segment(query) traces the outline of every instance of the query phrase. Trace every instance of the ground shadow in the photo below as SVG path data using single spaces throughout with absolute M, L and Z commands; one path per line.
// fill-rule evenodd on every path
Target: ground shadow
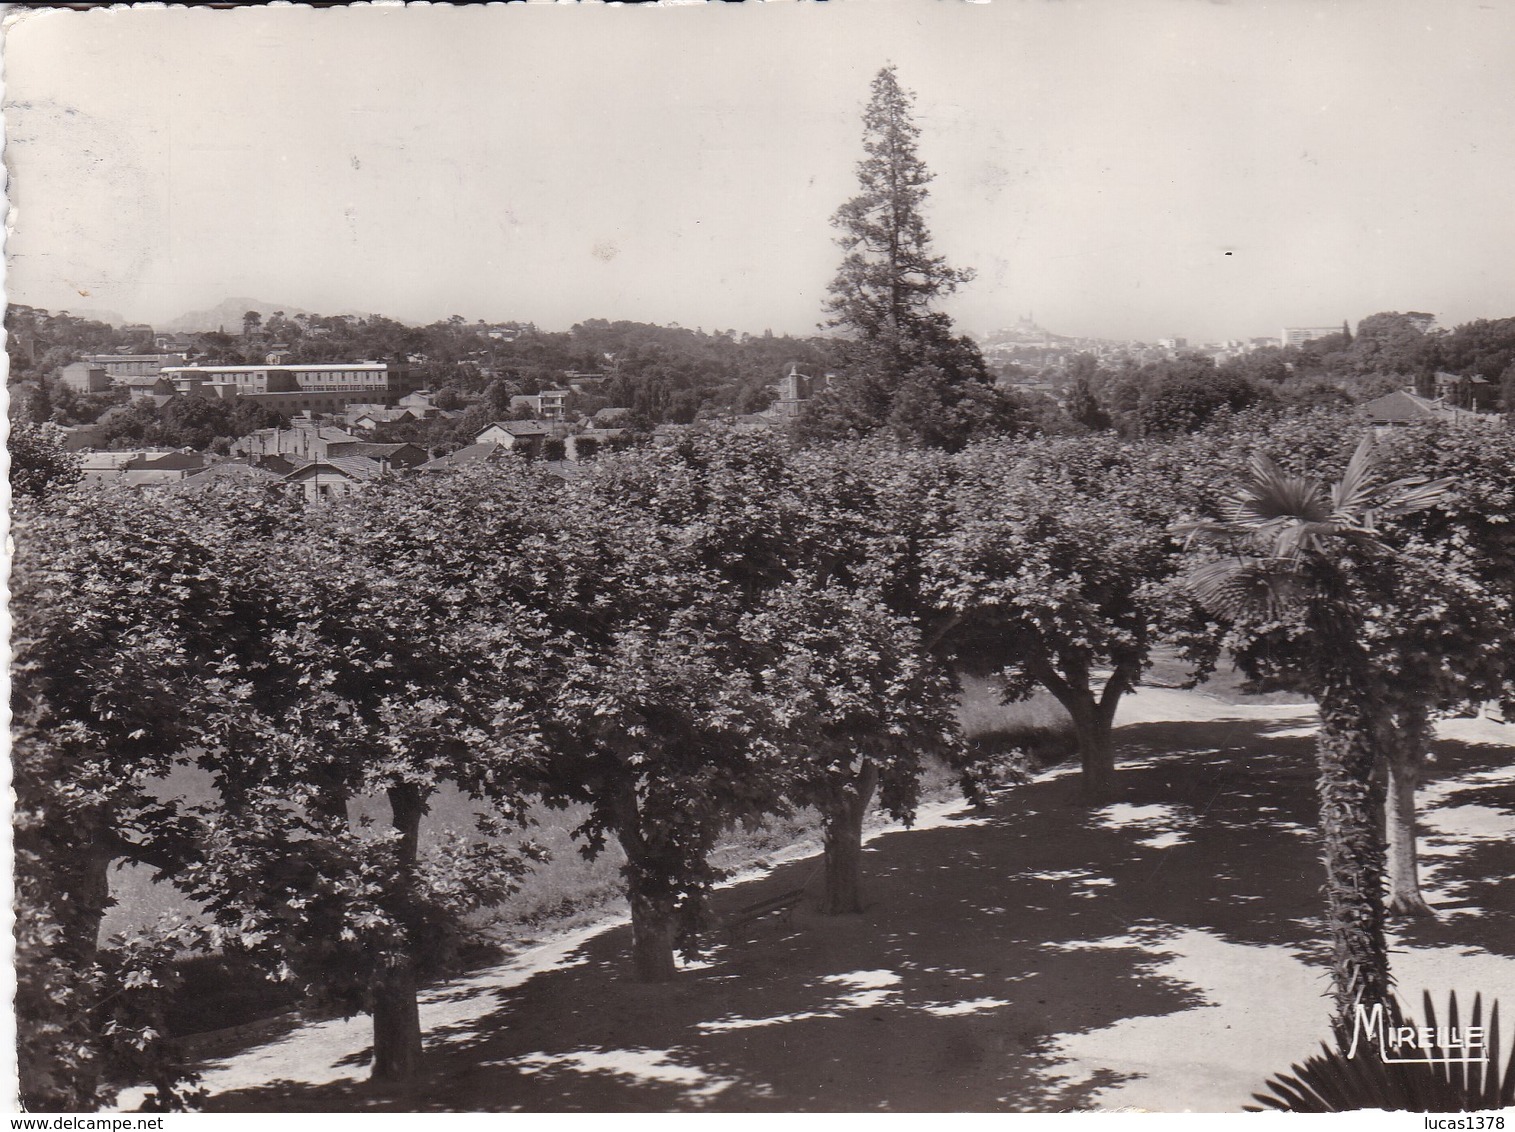
M 1002 793 L 984 809 L 938 828 L 879 836 L 866 854 L 869 906 L 861 916 L 823 917 L 807 901 L 788 923 L 760 920 L 734 941 L 717 940 L 701 962 L 667 987 L 628 982 L 629 929 L 615 928 L 590 939 L 560 968 L 541 972 L 502 994 L 498 1008 L 480 1019 L 430 1033 L 424 1077 L 408 1091 L 390 1093 L 365 1083 L 312 1086 L 279 1083 L 214 1097 L 210 1108 L 223 1111 L 871 1111 L 1061 1111 L 1086 1107 L 1115 1076 L 1065 1074 L 1053 1036 L 1100 1029 L 1127 1018 L 1172 1014 L 1201 1004 L 1193 988 L 1156 975 L 1166 937 L 1194 928 L 1246 944 L 1279 944 L 1318 961 L 1323 949 L 1312 739 L 1287 726 L 1227 721 L 1130 725 L 1118 732 L 1126 765 L 1117 803 L 1091 811 L 1079 802 L 1076 776 L 1056 776 Z M 1509 870 L 1508 845 L 1474 845 L 1471 860 L 1445 861 L 1472 894 L 1492 899 Z M 806 860 L 718 894 L 716 914 L 802 883 L 814 867 Z M 1458 919 L 1416 926 L 1429 943 L 1474 944 L 1477 930 Z M 1491 759 L 1490 753 L 1448 744 L 1435 773 L 1452 777 Z

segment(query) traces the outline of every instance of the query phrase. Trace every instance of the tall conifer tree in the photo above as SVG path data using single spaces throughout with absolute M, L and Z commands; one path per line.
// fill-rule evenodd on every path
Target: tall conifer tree
M 922 211 L 933 176 L 917 154 L 919 131 L 912 118 L 914 95 L 900 86 L 893 65 L 882 68 L 872 82 L 872 96 L 864 114 L 864 158 L 857 167 L 861 192 L 841 206 L 831 221 L 841 232 L 837 242 L 847 253 L 830 289 L 828 326 L 852 332 L 859 340 L 884 349 L 898 360 L 911 341 L 920 339 L 934 323 L 931 302 L 952 293 L 974 273 L 949 267 L 943 257 L 934 254 Z
M 995 390 L 980 353 L 970 338 L 953 336 L 951 320 L 933 306 L 973 277 L 972 271 L 954 268 L 934 252 L 922 211 L 933 176 L 916 151 L 919 131 L 912 118 L 914 95 L 900 86 L 893 65 L 882 68 L 873 80 L 871 97 L 863 116 L 865 157 L 857 166 L 860 192 L 842 205 L 831 219 L 846 254 L 829 290 L 827 326 L 844 332 L 843 369 L 833 387 L 817 398 L 799 425 L 801 434 L 819 440 L 861 435 L 886 427 L 905 441 L 956 449 L 974 435 L 1014 431 L 1022 424 L 1022 412 L 1014 399 Z

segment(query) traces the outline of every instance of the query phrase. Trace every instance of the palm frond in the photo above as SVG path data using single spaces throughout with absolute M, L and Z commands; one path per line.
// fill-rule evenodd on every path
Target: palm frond
M 1331 489 L 1332 513 L 1338 516 L 1351 516 L 1359 514 L 1371 505 L 1377 483 L 1377 477 L 1373 459 L 1373 438 L 1369 434 L 1360 441 L 1342 477 Z
M 1269 1092 L 1254 1094 L 1254 1099 L 1270 1109 L 1298 1112 L 1339 1112 L 1373 1109 L 1426 1112 L 1495 1111 L 1515 1104 L 1515 1055 L 1502 1061 L 1498 1003 L 1492 1005 L 1487 1026 L 1483 1028 L 1482 995 L 1474 998 L 1469 1027 L 1482 1028 L 1488 1042 L 1486 1062 L 1468 1064 L 1407 1061 L 1385 1062 L 1374 1049 L 1361 1050 L 1351 1059 L 1341 1049 L 1322 1046 L 1321 1053 L 1265 1082 Z M 1436 1013 L 1428 993 L 1423 996 L 1424 1025 L 1436 1029 Z M 1457 999 L 1454 992 L 1449 995 L 1448 1026 L 1458 1027 Z M 1403 1019 L 1403 1011 L 1395 1004 L 1393 1013 Z M 1258 1106 L 1247 1106 L 1247 1111 L 1262 1111 Z
M 1269 457 L 1260 453 L 1252 458 L 1249 481 L 1230 506 L 1259 522 L 1275 519 L 1297 519 L 1326 520 L 1330 515 L 1326 491 L 1320 481 L 1286 472 Z
M 1174 524 L 1170 529 L 1173 534 L 1183 538 L 1187 547 L 1198 543 L 1221 542 L 1248 538 L 1252 533 L 1250 529 L 1224 520 L 1194 520 Z
M 1188 588 L 1206 610 L 1226 620 L 1238 620 L 1259 614 L 1270 616 L 1278 614 L 1297 598 L 1299 591 L 1296 566 L 1286 559 L 1231 557 L 1202 564 L 1191 571 L 1186 580 Z
M 1428 481 L 1423 477 L 1409 477 L 1394 482 L 1386 486 L 1383 492 L 1383 502 L 1377 507 L 1378 513 L 1394 517 L 1440 506 L 1450 493 L 1453 483 L 1451 479 Z

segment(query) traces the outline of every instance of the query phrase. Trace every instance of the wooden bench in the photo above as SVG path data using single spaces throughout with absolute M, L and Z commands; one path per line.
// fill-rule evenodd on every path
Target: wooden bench
M 728 943 L 734 942 L 734 934 L 738 929 L 768 915 L 779 914 L 782 922 L 786 924 L 790 921 L 794 910 L 804 897 L 805 890 L 800 888 L 775 895 L 742 907 L 722 918 L 717 928 L 726 935 Z

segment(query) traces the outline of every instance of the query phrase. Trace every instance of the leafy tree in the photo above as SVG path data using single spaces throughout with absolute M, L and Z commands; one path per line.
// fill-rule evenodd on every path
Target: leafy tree
M 1415 792 L 1433 721 L 1438 716 L 1474 709 L 1487 700 L 1515 700 L 1515 582 L 1515 541 L 1506 518 L 1515 502 L 1515 435 L 1496 421 L 1429 424 L 1402 431 L 1378 446 L 1386 475 L 1429 475 L 1449 484 L 1437 508 L 1419 511 L 1392 522 L 1398 552 L 1386 563 L 1386 593 L 1369 625 L 1369 649 L 1382 675 L 1392 720 L 1382 737 L 1388 762 L 1388 877 L 1390 910 L 1412 915 L 1430 914 L 1419 886 L 1415 831 Z
M 1095 395 L 1088 375 L 1080 373 L 1075 378 L 1067 396 L 1066 411 L 1072 419 L 1091 431 L 1103 431 L 1109 428 L 1111 423 L 1110 416 L 1104 409 Z
M 848 703 L 872 702 L 881 721 L 895 720 L 901 687 L 891 681 L 905 673 L 919 701 L 919 720 L 903 725 L 922 749 L 960 766 L 966 757 L 954 725 L 940 725 L 936 713 L 942 689 L 957 690 L 942 642 L 956 620 L 924 591 L 929 547 L 951 528 L 953 461 L 939 451 L 905 447 L 879 434 L 864 441 L 812 446 L 793 453 L 785 463 L 803 520 L 783 542 L 784 585 L 769 597 L 791 611 L 813 600 L 816 626 L 795 632 L 818 652 L 812 669 L 854 689 Z M 871 795 L 870 776 L 881 778 L 884 808 L 903 821 L 908 818 L 922 766 L 920 758 L 875 737 L 873 727 L 858 719 L 857 759 L 849 761 L 838 755 L 843 738 L 837 731 L 822 743 L 817 732 L 789 731 L 786 755 L 795 772 L 793 796 L 800 803 L 832 808 L 826 845 L 827 908 L 854 909 L 860 889 L 861 818 Z M 844 713 L 845 703 L 828 701 L 819 683 L 789 683 L 789 706 L 778 708 L 781 718 L 809 702 L 820 727 L 828 712 Z M 843 639 L 851 631 L 878 643 L 878 651 L 853 651 Z M 871 750 L 894 753 L 877 765 Z
M 44 378 L 39 378 L 37 384 L 35 392 L 31 396 L 28 408 L 31 420 L 37 424 L 52 422 L 54 411 L 53 399 L 49 389 L 49 382 Z
M 1379 312 L 1360 321 L 1349 353 L 1357 373 L 1386 373 L 1415 378 L 1419 391 L 1428 395 L 1433 392 L 1432 378 L 1439 363 L 1440 334 L 1429 333 L 1435 321 L 1434 316 L 1423 312 Z
M 277 501 L 239 495 L 236 508 L 202 497 L 157 496 L 100 488 L 55 494 L 38 503 L 19 495 L 14 518 L 12 678 L 18 993 L 21 1077 L 24 1102 L 31 1108 L 95 1108 L 112 1096 L 101 1069 L 121 1057 L 120 1042 L 139 1043 L 137 1063 L 173 1060 L 156 1032 L 129 1017 L 134 998 L 111 995 L 110 980 L 125 977 L 136 959 L 99 946 L 101 918 L 110 901 L 108 871 L 120 861 L 173 869 L 187 857 L 180 815 L 154 789 L 193 741 L 197 683 L 205 677 L 203 634 L 216 634 L 217 570 L 228 528 Z M 170 1074 L 159 1085 L 171 1093 Z
M 10 455 L 10 482 L 14 495 L 39 497 L 51 491 L 67 487 L 79 481 L 81 461 L 78 455 L 67 451 L 61 431 L 54 425 L 17 421 L 12 423 L 8 444 Z
M 741 623 L 740 635 L 758 650 L 765 695 L 771 700 L 787 768 L 788 796 L 795 804 L 814 807 L 823 816 L 826 912 L 833 914 L 862 912 L 861 849 L 863 819 L 876 790 L 880 791 L 885 810 L 898 820 L 910 822 L 918 799 L 922 761 L 927 753 L 953 749 L 957 733 L 953 681 L 924 649 L 913 623 L 889 611 L 876 591 L 851 592 L 836 586 L 818 587 L 807 581 L 778 587 Z
M 1193 432 L 1221 412 L 1236 412 L 1271 399 L 1272 391 L 1233 371 L 1218 369 L 1209 357 L 1194 355 L 1144 367 L 1142 378 L 1145 387 L 1137 416 L 1140 435 L 1157 437 Z
M 1003 444 L 975 446 L 960 455 L 961 477 L 955 496 L 957 523 L 929 549 L 926 591 L 954 621 L 944 640 L 959 663 L 982 674 L 1001 676 L 1008 699 L 1021 699 L 1043 686 L 1068 710 L 1078 735 L 1084 791 L 1092 800 L 1107 797 L 1114 788 L 1113 720 L 1120 698 L 1136 687 L 1154 646 L 1164 640 L 1181 645 L 1201 667 L 1210 656 L 1191 604 L 1173 591 L 1181 556 L 1168 526 L 1193 503 L 1186 485 L 1196 461 L 1182 450 L 1122 442 L 1113 437 L 1091 436 L 1028 444 L 1018 452 Z
M 464 408 L 467 403 L 461 392 L 453 386 L 445 386 L 435 394 L 433 402 L 438 409 L 450 411 Z M 508 408 L 508 397 L 506 403 Z M 492 384 L 491 389 L 495 388 Z
M 634 973 L 643 981 L 665 981 L 675 976 L 674 946 L 694 947 L 704 894 L 720 875 L 707 858 L 722 830 L 734 823 L 784 809 L 781 759 L 771 738 L 767 704 L 754 678 L 751 651 L 738 630 L 742 609 L 783 576 L 782 549 L 794 522 L 767 474 L 779 457 L 769 440 L 695 438 L 679 451 L 636 451 L 602 457 L 564 488 L 557 512 L 564 523 L 554 581 L 563 630 L 558 639 L 572 644 L 555 673 L 544 729 L 552 753 L 541 795 L 550 805 L 587 804 L 590 813 L 577 831 L 591 857 L 615 837 L 628 858 L 624 871 L 632 913 Z
M 1239 377 L 1255 384 L 1263 383 L 1280 384 L 1288 380 L 1292 370 L 1282 350 L 1276 347 L 1264 347 L 1236 357 L 1228 358 L 1217 365 L 1218 372 Z
M 222 677 L 205 685 L 214 708 L 200 734 L 223 804 L 201 818 L 202 861 L 178 873 L 178 882 L 210 910 L 230 947 L 241 948 L 327 1005 L 374 1016 L 374 1078 L 405 1081 L 418 1070 L 423 1049 L 415 994 L 421 981 L 447 968 L 464 913 L 511 890 L 524 856 L 501 843 L 502 824 L 521 819 L 525 789 L 541 759 L 539 673 L 549 670 L 550 633 L 539 599 L 545 569 L 521 548 L 533 538 L 543 482 L 522 466 L 452 477 L 425 477 L 373 485 L 361 495 L 314 509 L 265 542 L 250 540 L 221 569 L 244 599 L 238 632 L 225 636 L 219 653 Z M 478 838 L 429 855 L 422 852 L 422 824 L 432 797 L 446 786 L 489 805 Z M 353 822 L 355 805 L 381 799 L 389 819 L 383 833 Z
M 1497 382 L 1515 363 L 1515 318 L 1475 320 L 1436 337 L 1437 360 L 1440 366 L 1454 373 L 1481 376 L 1491 382 Z
M 1445 495 L 1445 485 L 1415 477 L 1386 484 L 1378 477 L 1367 438 L 1335 485 L 1285 472 L 1264 455 L 1254 456 L 1248 474 L 1219 521 L 1190 524 L 1190 537 L 1217 544 L 1223 553 L 1192 570 L 1188 583 L 1207 608 L 1238 626 L 1270 628 L 1282 620 L 1298 625 L 1308 650 L 1306 675 L 1322 715 L 1317 758 L 1333 962 L 1334 1028 L 1343 1037 L 1350 1029 L 1354 1006 L 1389 1002 L 1390 975 L 1384 932 L 1383 783 L 1374 772 L 1378 755 L 1377 728 L 1385 697 L 1368 651 L 1366 625 L 1375 556 L 1386 552 L 1377 524 L 1385 518 L 1435 507 Z

